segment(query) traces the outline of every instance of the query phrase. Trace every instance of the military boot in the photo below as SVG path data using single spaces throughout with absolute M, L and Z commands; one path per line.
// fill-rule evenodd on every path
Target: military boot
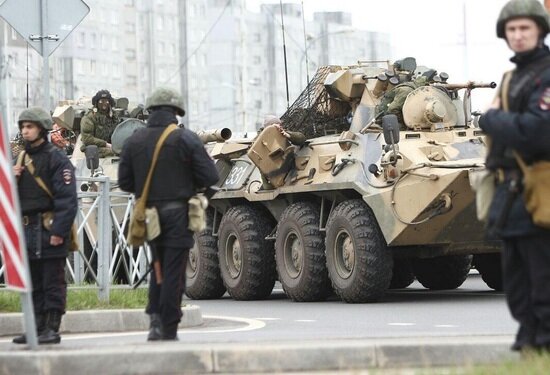
M 179 339 L 177 335 L 177 333 L 178 323 L 177 322 L 165 326 L 162 333 L 162 337 L 161 340 L 164 341 L 178 341 Z
M 37 331 L 37 335 L 39 336 L 45 331 L 46 327 L 46 318 L 45 314 L 41 313 L 37 313 L 39 314 L 35 314 L 35 322 Z M 26 344 L 27 342 L 26 334 L 25 334 L 18 336 L 13 339 L 12 342 L 16 344 Z
M 150 322 L 149 333 L 147 339 L 147 341 L 156 341 L 161 340 L 162 336 L 163 336 L 162 331 L 162 327 L 160 314 L 156 313 L 152 313 L 151 315 L 150 313 Z
M 39 344 L 56 344 L 60 343 L 61 339 L 59 333 L 59 329 L 61 322 L 62 316 L 62 312 L 57 310 L 49 310 L 47 314 L 46 330 L 38 337 Z

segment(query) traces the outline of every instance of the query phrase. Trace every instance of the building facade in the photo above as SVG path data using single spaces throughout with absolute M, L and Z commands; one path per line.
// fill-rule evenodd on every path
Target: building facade
M 144 103 L 146 96 L 157 86 L 168 86 L 180 90 L 184 96 L 187 112 L 184 123 L 193 130 L 229 127 L 235 132 L 255 132 L 261 125 L 265 114 L 281 115 L 307 85 L 307 76 L 312 77 L 317 67 L 329 64 L 346 65 L 355 64 L 358 60 L 387 59 L 390 55 L 389 35 L 353 29 L 350 14 L 341 12 L 316 13 L 313 20 L 306 22 L 305 33 L 301 8 L 298 4 L 283 4 L 282 10 L 285 30 L 286 64 L 284 56 L 280 6 L 276 4 L 262 4 L 259 13 L 247 10 L 244 0 L 125 0 L 121 1 L 85 0 L 92 11 L 50 57 L 50 111 L 61 100 L 93 96 L 99 89 L 109 89 L 114 96 L 126 96 L 133 104 Z M 26 44 L 26 40 L 0 19 L 0 109 L 12 135 L 16 131 L 16 116 L 28 105 L 42 105 L 42 57 Z

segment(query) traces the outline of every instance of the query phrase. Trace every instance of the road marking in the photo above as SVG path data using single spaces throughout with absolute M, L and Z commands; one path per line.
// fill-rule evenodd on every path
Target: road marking
M 300 320 L 295 320 L 295 322 L 316 322 L 316 320 L 311 320 L 304 319 Z
M 178 334 L 201 333 L 216 333 L 239 332 L 249 331 L 264 328 L 266 324 L 262 321 L 254 319 L 250 319 L 237 317 L 233 317 L 209 315 L 203 315 L 203 318 L 207 319 L 226 320 L 247 324 L 244 327 L 232 328 L 205 329 L 204 330 L 193 328 L 186 328 L 178 330 Z M 89 339 L 93 339 L 105 337 L 141 336 L 146 335 L 149 331 L 131 331 L 129 332 L 104 332 L 80 334 L 62 334 L 62 341 Z M 9 338 L 7 339 L 1 339 L 0 343 L 9 343 L 13 339 Z
M 281 318 L 276 318 L 260 317 L 256 317 L 258 318 L 254 318 L 254 319 L 262 321 L 272 321 L 281 320 Z
M 401 323 L 397 322 L 395 323 L 388 323 L 389 326 L 413 326 L 417 324 L 415 323 Z
M 434 327 L 439 328 L 454 328 L 459 327 L 455 325 L 443 324 L 439 324 L 441 325 L 434 325 Z

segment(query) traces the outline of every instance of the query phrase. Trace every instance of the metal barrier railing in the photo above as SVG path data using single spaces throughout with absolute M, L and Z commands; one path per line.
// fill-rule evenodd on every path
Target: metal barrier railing
M 67 282 L 79 285 L 89 283 L 97 285 L 99 298 L 105 301 L 109 299 L 109 291 L 112 284 L 125 284 L 133 286 L 146 275 L 150 258 L 148 246 L 143 246 L 135 249 L 127 243 L 125 234 L 134 202 L 134 195 L 118 191 L 111 191 L 111 180 L 105 176 L 99 177 L 77 177 L 78 186 L 85 183 L 90 189 L 78 193 L 78 211 L 76 219 L 79 248 L 67 258 L 66 269 Z M 0 263 L 0 281 L 3 276 L 4 266 Z

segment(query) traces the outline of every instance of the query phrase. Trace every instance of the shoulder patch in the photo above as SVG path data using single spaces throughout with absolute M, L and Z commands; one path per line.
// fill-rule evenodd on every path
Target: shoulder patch
M 545 111 L 550 110 L 550 87 L 544 90 L 539 100 L 539 106 L 541 110 Z
M 70 169 L 63 169 L 63 180 L 66 185 L 67 185 L 71 184 L 72 180 L 72 174 Z

